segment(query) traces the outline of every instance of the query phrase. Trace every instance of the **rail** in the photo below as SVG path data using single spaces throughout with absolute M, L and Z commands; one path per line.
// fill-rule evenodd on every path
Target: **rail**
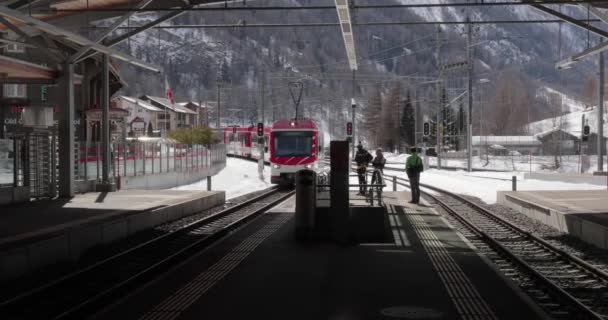
M 423 188 L 429 189 L 457 200 L 457 201 L 465 205 L 456 207 L 470 208 L 480 216 L 491 221 L 503 229 L 491 228 L 487 230 L 494 230 L 499 234 L 499 238 L 493 237 L 490 231 L 486 232 L 472 220 L 474 216 L 459 213 L 445 201 L 428 192 L 421 191 L 427 198 L 431 198 L 468 230 L 470 230 L 497 252 L 504 257 L 508 257 L 517 268 L 523 270 L 538 282 L 554 296 L 556 301 L 567 301 L 570 312 L 577 314 L 580 319 L 605 319 L 602 315 L 595 310 L 602 309 L 597 302 L 593 302 L 584 294 L 585 290 L 577 290 L 571 282 L 552 281 L 552 277 L 558 280 L 564 280 L 564 276 L 546 274 L 542 264 L 533 260 L 530 262 L 516 250 L 512 243 L 500 241 L 500 237 L 505 238 L 505 233 L 499 230 L 507 230 L 518 236 L 520 241 L 528 241 L 531 245 L 540 248 L 549 254 L 559 259 L 570 266 L 565 265 L 560 268 L 567 270 L 577 268 L 580 272 L 568 271 L 569 279 L 581 278 L 582 288 L 586 288 L 586 280 L 593 275 L 599 282 L 608 283 L 608 274 L 585 261 L 557 247 L 488 210 L 457 194 L 432 186 L 420 184 Z M 399 185 L 409 187 L 407 179 L 394 177 Z M 506 237 L 512 241 L 514 237 Z M 534 264 L 539 263 L 538 269 Z M 543 296 L 540 300 L 546 299 Z M 523 243 L 518 245 L 522 247 Z

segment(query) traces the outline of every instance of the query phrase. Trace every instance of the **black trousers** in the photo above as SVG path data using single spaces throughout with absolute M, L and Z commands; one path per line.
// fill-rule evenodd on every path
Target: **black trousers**
M 419 183 L 420 179 L 420 172 L 414 172 L 416 173 L 411 173 L 408 175 L 410 182 L 412 198 L 412 202 L 417 203 L 419 203 L 420 195 Z
M 366 173 L 362 173 L 364 174 L 358 174 L 358 178 L 360 187 L 360 193 L 365 193 L 366 191 Z

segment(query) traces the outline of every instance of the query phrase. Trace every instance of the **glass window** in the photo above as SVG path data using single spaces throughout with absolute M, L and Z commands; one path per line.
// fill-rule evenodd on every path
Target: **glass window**
M 11 140 L 0 139 L 0 185 L 12 185 L 14 182 L 14 148 L 13 141 Z
M 3 89 L 4 93 L 4 97 L 25 98 L 27 95 L 26 84 L 4 84 Z
M 286 132 L 274 132 L 274 156 L 310 156 L 312 152 L 312 132 L 284 131 Z
M 15 53 L 21 53 L 25 52 L 25 46 L 20 44 L 13 43 L 9 43 L 6 47 L 6 52 Z

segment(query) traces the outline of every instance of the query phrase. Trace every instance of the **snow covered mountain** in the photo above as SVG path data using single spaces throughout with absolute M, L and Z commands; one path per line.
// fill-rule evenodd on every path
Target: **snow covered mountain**
M 276 113 L 292 112 L 293 107 L 286 82 L 297 79 L 306 82 L 302 105 L 319 105 L 348 106 L 353 89 L 340 31 L 335 27 L 303 28 L 290 27 L 286 28 L 214 28 L 154 29 L 140 34 L 121 45 L 139 58 L 164 65 L 166 72 L 162 76 L 153 75 L 125 66 L 123 74 L 130 86 L 124 90 L 126 94 L 162 94 L 164 90 L 163 78 L 167 77 L 178 100 L 215 100 L 217 79 L 222 81 L 222 94 L 228 106 L 241 108 L 243 117 L 254 119 L 260 102 L 259 85 L 264 70 L 267 81 L 268 98 L 265 103 Z M 532 120 L 549 116 L 546 94 L 556 91 L 562 92 L 569 111 L 580 112 L 581 106 L 571 101 L 580 100 L 583 81 L 595 69 L 595 59 L 589 58 L 567 71 L 557 71 L 554 66 L 556 61 L 594 45 L 596 38 L 582 30 L 564 23 L 530 24 L 504 24 L 475 24 L 474 33 L 475 79 L 487 78 L 493 83 L 503 70 L 515 69 L 527 79 L 526 88 L 538 101 L 534 105 Z M 364 102 L 371 88 L 379 84 L 387 89 L 394 76 L 436 76 L 436 27 L 432 25 L 355 26 L 357 54 L 360 60 L 355 96 Z M 356 23 L 399 21 L 464 21 L 468 16 L 472 20 L 529 20 L 556 19 L 527 6 L 506 6 L 500 7 L 385 9 L 359 9 L 352 13 Z M 167 23 L 165 27 L 173 25 L 336 22 L 336 11 L 315 11 L 299 10 L 282 12 L 239 12 L 188 12 Z M 443 25 L 442 30 L 442 61 L 446 63 L 460 60 L 464 57 L 465 32 L 464 25 Z M 576 6 L 554 5 L 554 9 L 579 17 L 586 17 L 587 12 Z M 136 15 L 129 24 L 140 25 L 155 18 L 155 13 Z M 287 5 L 326 5 L 328 1 L 308 0 L 291 0 Z M 437 2 L 424 0 L 395 0 L 386 2 L 409 4 Z M 271 0 L 254 1 L 256 6 L 273 5 Z M 358 0 L 356 5 L 377 4 L 370 0 Z M 494 96 L 490 84 L 486 97 Z M 454 87 L 462 87 L 462 83 L 454 83 Z M 404 84 L 416 84 L 415 79 Z

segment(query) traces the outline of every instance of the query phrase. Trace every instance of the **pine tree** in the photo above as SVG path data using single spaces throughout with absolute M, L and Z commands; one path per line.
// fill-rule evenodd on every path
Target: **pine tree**
M 416 123 L 415 114 L 413 106 L 411 102 L 411 98 L 409 90 L 408 90 L 406 98 L 403 102 L 403 107 L 400 126 L 400 131 L 403 145 L 404 144 L 407 146 L 411 146 L 415 145 L 415 133 Z
M 154 136 L 153 135 L 153 130 L 152 123 L 150 122 L 148 122 L 147 132 L 147 136 L 150 137 Z
M 455 141 L 456 141 L 456 147 L 455 145 L 456 151 L 457 151 L 461 150 L 465 144 L 464 141 L 464 137 L 466 130 L 466 122 L 464 110 L 463 101 L 461 100 L 458 108 L 457 117 L 457 127 L 456 132 L 458 136 Z

